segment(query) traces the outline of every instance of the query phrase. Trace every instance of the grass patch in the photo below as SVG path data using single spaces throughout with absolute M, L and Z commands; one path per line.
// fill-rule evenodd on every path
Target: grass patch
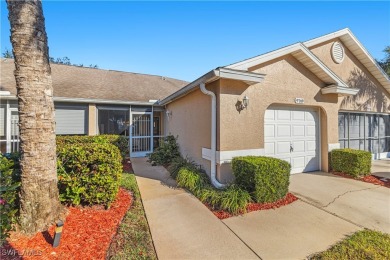
M 390 235 L 376 231 L 368 230 L 363 230 L 355 233 L 333 246 L 329 249 L 323 252 L 313 255 L 309 259 L 374 259 L 390 259 Z
M 134 201 L 133 204 L 126 214 L 119 227 L 118 233 L 114 238 L 108 251 L 107 256 L 108 259 L 157 259 L 148 225 L 136 180 L 135 175 L 131 173 L 122 173 L 121 187 L 133 192 Z

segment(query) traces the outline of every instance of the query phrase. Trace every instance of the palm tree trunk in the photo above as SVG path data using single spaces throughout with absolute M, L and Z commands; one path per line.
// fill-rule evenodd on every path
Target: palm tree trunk
M 9 12 L 9 19 L 11 26 L 11 39 L 15 61 L 15 69 L 14 73 L 16 81 L 19 110 L 19 122 L 20 136 L 21 164 L 20 222 L 22 231 L 30 234 L 45 230 L 53 221 L 57 220 L 61 209 L 57 184 L 55 129 L 53 93 L 47 41 L 41 0 L 6 0 Z

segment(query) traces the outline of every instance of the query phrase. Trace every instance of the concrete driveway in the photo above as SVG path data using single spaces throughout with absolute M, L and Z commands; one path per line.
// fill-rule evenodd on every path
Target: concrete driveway
M 372 168 L 371 166 L 372 174 L 374 175 L 387 178 L 390 179 L 390 158 L 385 158 L 387 159 L 376 160 L 372 162 Z
M 390 189 L 319 172 L 315 173 L 295 174 L 291 176 L 290 191 L 300 199 L 289 205 L 273 210 L 258 211 L 226 219 L 221 221 L 217 218 L 197 199 L 185 191 L 177 188 L 167 172 L 163 167 L 151 167 L 144 158 L 132 160 L 154 244 L 159 259 L 294 259 L 303 259 L 312 254 L 325 250 L 345 237 L 365 227 L 390 233 Z
M 318 172 L 313 173 L 306 173 L 291 175 L 290 191 L 303 201 L 329 213 L 344 219 L 349 222 L 359 226 L 384 232 L 390 233 L 390 189 L 385 187 L 375 185 L 359 181 L 340 177 L 328 173 Z

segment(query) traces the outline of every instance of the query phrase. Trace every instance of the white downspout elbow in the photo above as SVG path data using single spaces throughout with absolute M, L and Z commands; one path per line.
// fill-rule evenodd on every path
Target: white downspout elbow
M 217 188 L 224 188 L 226 185 L 219 182 L 216 177 L 216 98 L 215 94 L 211 91 L 207 90 L 205 86 L 205 83 L 201 83 L 200 86 L 200 90 L 205 94 L 210 96 L 212 101 L 211 104 L 211 163 L 210 176 L 212 184 Z

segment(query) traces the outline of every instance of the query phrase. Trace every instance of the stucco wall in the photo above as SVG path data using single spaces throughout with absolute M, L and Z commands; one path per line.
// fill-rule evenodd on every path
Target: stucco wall
M 293 57 L 289 55 L 284 57 L 262 65 L 249 69 L 252 71 L 266 74 L 264 81 L 255 85 L 245 88 L 244 83 L 228 80 L 221 80 L 221 92 L 220 96 L 221 108 L 221 146 L 221 150 L 234 150 L 264 148 L 264 115 L 266 110 L 270 105 L 275 104 L 297 106 L 304 106 L 321 107 L 325 112 L 327 116 L 336 120 L 328 120 L 329 133 L 328 142 L 337 142 L 338 138 L 337 133 L 337 125 L 338 99 L 337 95 L 332 94 L 328 95 L 322 95 L 320 89 L 324 83 L 308 70 L 298 61 Z M 250 104 L 247 108 L 240 112 L 236 111 L 235 103 L 245 95 L 250 98 Z M 297 105 L 294 101 L 296 97 L 304 98 L 304 105 Z
M 341 78 L 345 82 L 352 87 L 360 89 L 357 95 L 352 97 L 340 98 L 339 108 L 343 110 L 365 111 L 390 113 L 390 95 L 355 56 L 344 45 L 345 53 L 345 57 L 342 63 L 338 64 L 333 61 L 331 54 L 331 49 L 334 42 L 339 40 L 336 39 L 311 47 L 311 51 L 327 66 Z
M 97 120 L 97 109 L 95 104 L 89 104 L 88 109 L 88 135 L 96 135 L 97 133 L 96 129 L 97 127 L 96 118 Z
M 166 109 L 172 112 L 171 118 L 165 120 L 166 134 L 171 134 L 178 137 L 178 143 L 179 143 L 182 156 L 187 156 L 199 164 L 209 173 L 210 169 L 210 161 L 202 159 L 202 147 L 210 149 L 211 131 L 211 98 L 203 93 L 198 89 L 189 94 L 167 105 Z M 216 90 L 214 82 L 214 87 L 208 85 L 207 88 L 211 90 Z

